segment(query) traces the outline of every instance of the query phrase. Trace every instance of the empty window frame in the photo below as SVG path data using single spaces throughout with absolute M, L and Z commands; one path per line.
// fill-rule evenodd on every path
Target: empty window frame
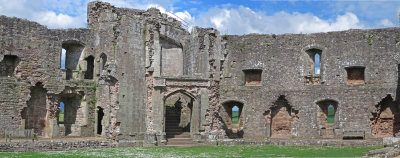
M 310 49 L 306 51 L 310 58 L 312 58 L 309 60 L 311 60 L 309 65 L 310 69 L 314 75 L 319 75 L 321 71 L 321 60 L 322 50 L 314 48 L 312 49 Z M 311 71 L 310 72 L 311 74 Z
M 254 70 L 244 70 L 245 78 L 245 86 L 261 86 L 262 84 L 262 70 L 258 70 L 252 69 Z
M 19 62 L 20 61 L 18 57 L 14 55 L 5 55 L 3 59 L 0 63 L 0 76 L 6 76 L 10 77 L 15 75 L 16 67 L 18 66 Z
M 345 67 L 347 74 L 347 84 L 365 84 L 365 79 L 364 75 L 365 67 L 347 67 L 346 69 Z

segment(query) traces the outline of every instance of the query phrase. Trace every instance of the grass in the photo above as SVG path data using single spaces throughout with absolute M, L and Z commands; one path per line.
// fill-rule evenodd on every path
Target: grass
M 239 122 L 239 112 L 237 111 L 232 111 L 232 124 L 238 124 Z
M 334 121 L 335 113 L 334 108 L 328 108 L 327 123 L 332 124 L 336 121 Z
M 380 146 L 372 147 L 333 147 L 311 146 L 278 146 L 267 145 L 263 146 L 206 146 L 182 148 L 166 147 L 151 147 L 129 148 L 102 149 L 100 150 L 84 150 L 62 151 L 36 152 L 10 152 L 0 153 L 0 157 L 36 157 L 40 158 L 45 157 L 169 157 L 219 157 L 292 157 L 361 157 L 368 151 L 381 148 Z
M 64 122 L 64 110 L 62 110 L 59 114 L 59 122 Z

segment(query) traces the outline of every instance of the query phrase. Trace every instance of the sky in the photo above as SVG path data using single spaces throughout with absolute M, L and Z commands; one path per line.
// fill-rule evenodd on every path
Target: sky
M 163 12 L 184 21 L 189 32 L 193 26 L 208 27 L 212 27 L 217 29 L 223 34 L 235 34 L 239 35 L 252 33 L 269 34 L 302 33 L 307 33 L 337 31 L 352 29 L 366 29 L 392 27 L 399 27 L 400 0 L 289 0 L 202 0 L 102 0 L 110 3 L 115 6 L 119 7 L 141 9 L 147 9 L 154 6 Z M 34 21 L 47 26 L 49 28 L 70 28 L 85 27 L 86 23 L 87 3 L 93 0 L 0 0 L 0 14 L 8 16 L 13 16 Z

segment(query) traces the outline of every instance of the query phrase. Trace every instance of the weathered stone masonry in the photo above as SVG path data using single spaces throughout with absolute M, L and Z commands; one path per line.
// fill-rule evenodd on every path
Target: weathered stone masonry
M 117 8 L 107 3 L 91 2 L 88 6 L 88 20 L 87 29 L 49 29 L 36 23 L 25 20 L 0 16 L 0 138 L 10 134 L 22 137 L 25 130 L 32 130 L 41 137 L 53 138 L 66 137 L 102 137 L 120 146 L 141 145 L 167 145 L 170 138 L 187 136 L 194 142 L 213 144 L 224 139 L 239 139 L 243 141 L 262 140 L 271 138 L 284 139 L 342 138 L 347 131 L 357 131 L 367 138 L 379 138 L 387 136 L 398 136 L 400 128 L 400 116 L 398 96 L 399 46 L 400 32 L 398 28 L 367 30 L 352 30 L 337 32 L 309 34 L 262 35 L 254 34 L 240 36 L 226 35 L 221 36 L 216 29 L 194 27 L 190 33 L 181 27 L 181 23 L 156 9 L 140 10 Z M 238 107 L 238 124 L 232 124 L 232 112 L 234 106 Z M 64 122 L 59 120 L 60 101 L 65 104 Z M 62 49 L 66 50 L 65 70 L 60 68 Z M 320 72 L 314 70 L 316 54 L 320 57 Z

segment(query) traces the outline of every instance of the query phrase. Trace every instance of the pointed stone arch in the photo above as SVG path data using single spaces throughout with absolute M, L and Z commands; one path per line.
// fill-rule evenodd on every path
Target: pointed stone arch
M 199 120 L 200 122 L 199 113 L 199 104 L 197 98 L 192 94 L 185 90 L 181 89 L 172 92 L 164 96 L 164 131 L 166 134 L 167 140 L 174 137 L 184 135 L 188 135 L 192 136 L 193 134 L 198 133 L 199 127 Z
M 244 132 L 244 120 L 243 113 L 244 103 L 240 101 L 234 100 L 227 100 L 223 102 L 222 103 L 222 107 L 220 113 L 220 115 L 224 124 L 223 123 L 223 128 L 225 131 L 227 137 L 231 139 L 242 138 L 243 138 Z M 236 107 L 234 106 L 238 107 L 238 122 L 234 124 L 232 121 L 233 117 L 232 118 L 233 111 L 233 107 Z
M 399 133 L 400 129 L 400 110 L 397 102 L 395 102 L 391 95 L 388 95 L 380 101 L 376 106 L 375 104 L 375 110 L 371 112 L 372 116 L 373 116 L 370 121 L 371 128 L 371 132 L 372 136 L 380 138 L 383 137 L 392 137 L 396 135 L 396 133 Z
M 317 118 L 317 122 L 319 133 L 322 138 L 334 138 L 335 136 L 334 128 L 337 126 L 338 122 L 338 110 L 339 102 L 333 99 L 325 99 L 321 100 L 316 102 L 316 103 L 318 107 L 317 114 L 316 112 Z
M 293 134 L 292 133 L 293 125 L 298 119 L 298 113 L 299 111 L 294 109 L 289 103 L 289 101 L 285 98 L 285 94 L 278 97 L 278 98 L 268 110 L 264 112 L 264 116 L 266 120 L 267 136 L 269 136 L 272 138 L 291 138 Z

